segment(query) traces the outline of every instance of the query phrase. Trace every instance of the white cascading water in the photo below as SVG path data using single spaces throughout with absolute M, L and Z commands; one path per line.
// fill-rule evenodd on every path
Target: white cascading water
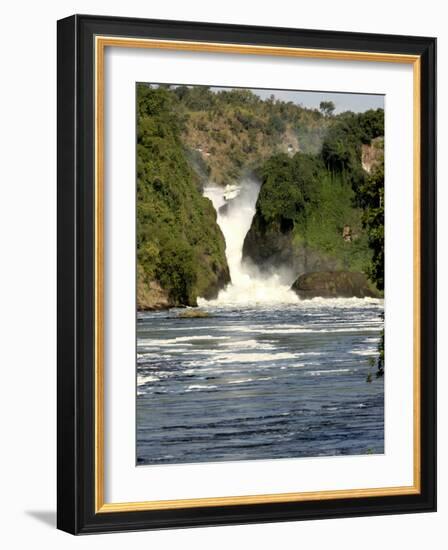
M 237 304 L 261 304 L 294 303 L 299 301 L 297 295 L 290 290 L 291 282 L 285 274 L 276 273 L 268 276 L 264 276 L 246 262 L 242 263 L 242 253 L 245 236 L 249 231 L 254 214 L 260 185 L 257 181 L 247 178 L 242 181 L 240 185 L 223 187 L 209 186 L 204 189 L 204 196 L 211 200 L 217 213 L 217 222 L 224 236 L 226 243 L 226 255 L 232 282 L 223 290 L 219 294 L 216 300 L 211 301 L 214 305 Z

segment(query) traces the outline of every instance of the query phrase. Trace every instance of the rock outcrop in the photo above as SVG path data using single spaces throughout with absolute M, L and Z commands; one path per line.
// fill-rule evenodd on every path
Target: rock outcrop
M 365 171 L 370 174 L 374 168 L 380 164 L 384 156 L 384 137 L 378 137 L 373 139 L 370 144 L 362 144 L 362 148 L 361 153 L 362 157 L 361 160 L 362 166 Z
M 192 309 L 188 308 L 177 315 L 178 318 L 183 319 L 202 318 L 206 318 L 210 317 L 210 314 L 206 311 L 198 309 Z
M 173 301 L 171 300 L 167 291 L 163 289 L 157 281 L 151 281 L 146 283 L 140 279 L 137 285 L 137 309 L 140 311 L 154 311 L 167 309 L 175 305 Z
M 293 284 L 291 288 L 302 299 L 308 299 L 318 297 L 330 298 L 345 297 L 345 298 L 354 297 L 362 298 L 367 297 L 379 297 L 379 293 L 369 282 L 364 273 L 358 272 L 336 271 L 322 271 L 302 274 Z

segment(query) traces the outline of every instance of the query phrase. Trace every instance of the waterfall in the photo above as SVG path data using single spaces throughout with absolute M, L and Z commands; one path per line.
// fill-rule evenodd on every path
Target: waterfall
M 217 213 L 217 222 L 224 236 L 226 244 L 226 255 L 231 277 L 231 283 L 225 289 L 221 290 L 216 300 L 211 301 L 215 305 L 238 304 L 262 304 L 293 303 L 298 302 L 298 298 L 294 292 L 290 290 L 291 280 L 287 280 L 284 273 L 262 274 L 256 267 L 242 261 L 242 255 L 244 240 L 250 228 L 255 211 L 256 202 L 260 188 L 259 182 L 250 178 L 246 178 L 238 185 L 229 185 L 225 187 L 220 187 L 211 185 L 204 188 L 204 196 L 210 199 Z

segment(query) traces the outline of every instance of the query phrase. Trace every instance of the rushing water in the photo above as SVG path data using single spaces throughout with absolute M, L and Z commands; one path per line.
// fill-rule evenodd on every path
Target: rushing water
M 299 303 L 296 295 L 290 288 L 295 276 L 285 271 L 277 272 L 267 275 L 259 273 L 255 266 L 242 262 L 242 250 L 245 237 L 250 228 L 251 222 L 254 215 L 256 202 L 259 191 L 259 183 L 251 179 L 243 181 L 241 187 L 230 186 L 226 188 L 209 186 L 205 190 L 203 194 L 211 200 L 217 212 L 217 221 L 223 233 L 226 243 L 226 255 L 231 276 L 232 282 L 225 290 L 221 291 L 217 299 L 212 303 L 223 304 L 240 304 L 244 307 L 248 304 L 262 304 Z
M 382 301 L 370 299 L 319 299 L 300 301 L 290 289 L 289 273 L 275 273 L 263 278 L 256 270 L 241 261 L 242 245 L 253 216 L 258 189 L 257 183 L 247 180 L 241 188 L 207 188 L 204 194 L 211 199 L 218 213 L 218 221 L 226 240 L 226 253 L 233 282 L 212 302 L 200 301 L 200 306 L 210 314 L 208 318 L 178 318 L 179 311 L 138 313 L 137 403 L 137 459 L 139 464 L 185 463 L 217 461 L 377 453 L 384 453 L 384 390 L 382 378 L 366 383 L 367 374 L 372 370 L 371 361 L 377 357 L 377 346 L 382 325 Z

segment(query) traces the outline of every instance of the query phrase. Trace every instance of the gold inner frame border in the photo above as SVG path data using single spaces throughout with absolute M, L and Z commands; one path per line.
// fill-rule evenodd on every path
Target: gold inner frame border
M 95 399 L 95 458 L 94 462 L 95 494 L 95 513 L 100 513 L 159 510 L 251 504 L 297 502 L 337 499 L 419 494 L 421 490 L 421 426 L 420 417 L 421 397 L 420 378 L 421 370 L 420 347 L 420 324 L 421 232 L 420 199 L 421 180 L 420 176 L 421 156 L 420 131 L 421 103 L 420 95 L 421 85 L 421 56 L 384 53 L 250 45 L 117 37 L 113 36 L 96 36 L 94 44 L 95 72 L 95 262 L 95 355 L 94 359 Z M 413 68 L 413 282 L 414 318 L 413 329 L 413 486 L 404 486 L 324 491 L 284 493 L 170 500 L 110 503 L 104 502 L 104 333 L 104 59 L 106 47 L 136 48 L 242 54 L 336 60 L 398 63 L 412 64 Z

